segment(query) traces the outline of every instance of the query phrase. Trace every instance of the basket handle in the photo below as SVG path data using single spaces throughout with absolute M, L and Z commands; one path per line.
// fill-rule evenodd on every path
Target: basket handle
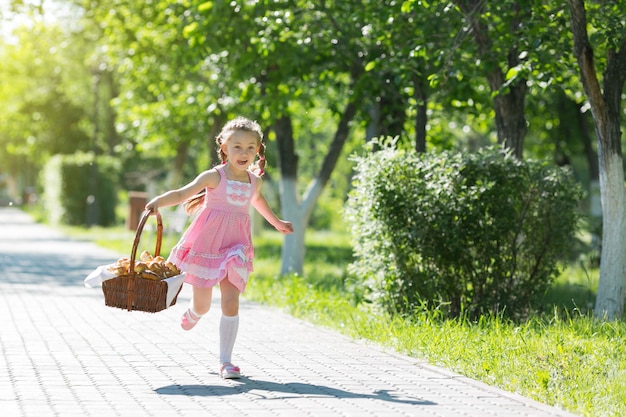
M 141 218 L 138 225 L 132 248 L 131 255 L 130 267 L 134 268 L 134 264 L 135 262 L 140 239 L 141 234 L 146 223 L 151 214 L 155 214 L 157 222 L 157 228 L 156 247 L 153 256 L 159 256 L 160 254 L 162 238 L 163 228 L 162 217 L 159 211 L 145 210 L 142 214 Z M 134 273 L 134 269 L 128 272 Z
M 158 211 L 145 210 L 142 214 L 137 229 L 132 248 L 128 274 L 129 274 L 130 278 L 128 281 L 128 288 L 127 307 L 128 311 L 132 310 L 134 283 L 134 279 L 137 275 L 134 270 L 136 257 L 141 234 L 146 223 L 151 214 L 155 214 L 157 222 L 157 227 L 156 246 L 154 256 L 159 256 L 161 247 L 163 229 L 162 216 Z

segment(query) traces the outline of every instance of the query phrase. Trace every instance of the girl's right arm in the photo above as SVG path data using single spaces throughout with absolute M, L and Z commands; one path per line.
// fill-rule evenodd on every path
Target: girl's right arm
M 186 185 L 178 189 L 168 191 L 154 198 L 146 204 L 145 208 L 150 211 L 155 212 L 160 208 L 179 204 L 206 188 L 215 188 L 219 183 L 220 179 L 220 175 L 215 169 L 211 169 L 200 174 L 192 181 Z

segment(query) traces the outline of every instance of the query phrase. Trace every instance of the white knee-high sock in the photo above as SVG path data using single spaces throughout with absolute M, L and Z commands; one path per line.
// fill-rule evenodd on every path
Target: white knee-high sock
M 193 307 L 193 303 L 191 303 L 189 307 L 190 312 L 194 315 L 194 316 L 199 318 L 203 316 L 202 314 L 198 314 Z
M 222 364 L 231 362 L 232 358 L 232 353 L 238 332 L 239 322 L 239 316 L 228 316 L 222 315 L 221 317 L 219 329 L 220 337 L 220 363 Z

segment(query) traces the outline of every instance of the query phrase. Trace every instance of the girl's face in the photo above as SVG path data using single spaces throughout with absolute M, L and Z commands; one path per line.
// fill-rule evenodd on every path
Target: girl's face
M 229 162 L 232 166 L 239 169 L 246 170 L 254 161 L 259 149 L 259 142 L 255 133 L 247 131 L 238 130 L 233 132 L 221 146 L 222 151 L 226 154 Z

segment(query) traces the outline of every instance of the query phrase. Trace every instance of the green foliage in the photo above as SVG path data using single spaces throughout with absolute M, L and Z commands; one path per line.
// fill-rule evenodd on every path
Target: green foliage
M 337 214 L 342 212 L 343 206 L 343 201 L 339 199 L 328 196 L 325 196 L 319 200 L 315 207 L 308 225 L 311 228 L 315 230 L 331 230 L 338 231 L 345 230 L 347 226 L 346 226 L 344 220 Z
M 53 224 L 84 225 L 98 224 L 104 226 L 115 224 L 115 208 L 117 201 L 117 187 L 120 167 L 114 158 L 103 156 L 94 158 L 93 154 L 78 153 L 73 155 L 57 155 L 51 158 L 43 169 L 41 182 L 45 184 L 43 197 L 48 216 L 48 221 Z
M 88 149 L 90 145 L 89 129 L 85 127 L 85 121 L 89 116 L 89 77 L 82 63 L 84 42 L 78 37 L 70 35 L 62 27 L 33 22 L 32 27 L 21 27 L 13 32 L 17 42 L 3 44 L 0 37 L 0 109 L 0 150 L 0 170 L 17 176 L 24 173 L 27 168 L 34 169 L 42 166 L 50 155 Z M 15 164 L 16 158 L 20 158 L 19 163 Z
M 408 313 L 423 308 L 431 309 L 438 308 L 452 316 L 477 317 L 487 312 L 517 317 L 526 316 L 557 275 L 558 261 L 565 255 L 577 226 L 577 206 L 581 193 L 570 173 L 533 160 L 521 161 L 496 148 L 486 148 L 474 154 L 446 153 L 420 155 L 398 151 L 389 146 L 381 151 L 357 159 L 357 174 L 354 188 L 347 205 L 347 218 L 352 224 L 356 260 L 351 267 L 353 273 L 372 289 L 374 298 L 390 311 Z

